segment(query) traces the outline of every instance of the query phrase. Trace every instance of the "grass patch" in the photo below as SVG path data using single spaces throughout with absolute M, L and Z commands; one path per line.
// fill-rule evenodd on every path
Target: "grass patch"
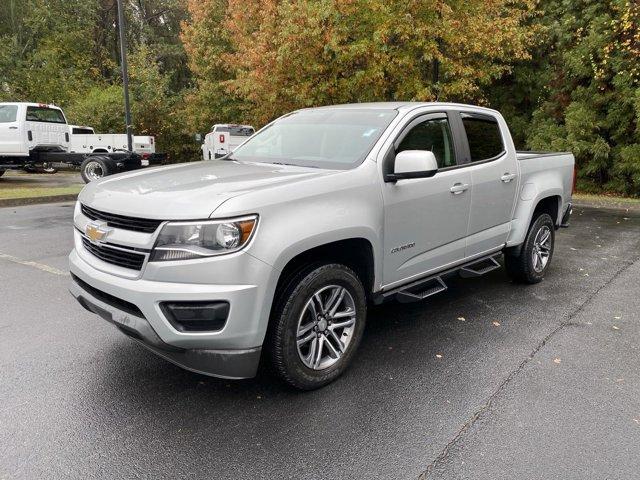
M 610 195 L 601 194 L 579 193 L 573 193 L 573 199 L 579 201 L 591 202 L 607 204 L 625 205 L 636 206 L 640 206 L 640 198 L 626 197 L 622 197 Z
M 78 194 L 83 187 L 83 185 L 72 185 L 74 186 L 58 187 L 20 187 L 4 188 L 0 189 L 0 199 L 14 199 L 37 198 L 60 195 Z

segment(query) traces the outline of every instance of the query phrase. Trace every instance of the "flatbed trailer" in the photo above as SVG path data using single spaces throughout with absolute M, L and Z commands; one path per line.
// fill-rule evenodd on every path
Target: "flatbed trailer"
M 145 155 L 124 151 L 120 151 L 109 153 L 74 153 L 53 149 L 32 150 L 28 157 L 20 156 L 13 157 L 5 156 L 0 158 L 0 171 L 10 170 L 43 171 L 53 174 L 57 169 L 73 167 L 78 168 L 85 183 L 113 174 L 161 164 L 166 161 L 167 155 L 162 153 L 156 153 Z

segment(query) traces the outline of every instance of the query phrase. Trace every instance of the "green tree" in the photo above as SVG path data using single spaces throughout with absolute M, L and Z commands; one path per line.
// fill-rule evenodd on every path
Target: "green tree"
M 540 100 L 534 109 L 527 136 L 527 144 L 534 149 L 555 149 L 570 150 L 575 154 L 579 170 L 580 187 L 589 190 L 604 190 L 633 195 L 640 195 L 640 65 L 640 3 L 627 0 L 565 0 L 560 2 L 546 1 L 542 6 L 545 11 L 541 21 L 549 30 L 543 42 L 545 50 L 539 53 L 546 58 L 537 67 L 542 74 L 538 82 Z
M 483 1 L 438 0 L 395 2 L 380 0 L 229 0 L 226 27 L 232 40 L 233 51 L 223 57 L 234 70 L 233 78 L 227 82 L 229 91 L 246 101 L 252 116 L 259 124 L 294 108 L 333 103 L 375 100 L 452 100 L 483 101 L 482 88 L 509 71 L 511 62 L 527 57 L 536 29 L 521 26 L 533 13 L 534 1 L 515 2 L 508 0 Z M 434 77 L 434 62 L 439 64 L 439 78 Z

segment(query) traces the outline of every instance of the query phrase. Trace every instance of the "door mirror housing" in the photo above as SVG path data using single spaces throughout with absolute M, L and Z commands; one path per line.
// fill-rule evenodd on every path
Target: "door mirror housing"
M 437 173 L 438 169 L 437 161 L 433 152 L 425 150 L 406 150 L 398 153 L 395 159 L 394 172 L 385 175 L 385 182 L 395 182 L 402 179 L 411 179 L 432 177 Z

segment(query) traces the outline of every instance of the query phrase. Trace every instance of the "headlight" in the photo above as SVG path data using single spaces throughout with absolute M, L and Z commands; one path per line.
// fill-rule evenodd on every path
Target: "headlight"
M 159 235 L 149 261 L 164 261 L 193 259 L 214 256 L 238 251 L 246 245 L 254 232 L 258 217 L 254 215 L 234 219 L 191 222 L 171 222 L 164 225 Z

